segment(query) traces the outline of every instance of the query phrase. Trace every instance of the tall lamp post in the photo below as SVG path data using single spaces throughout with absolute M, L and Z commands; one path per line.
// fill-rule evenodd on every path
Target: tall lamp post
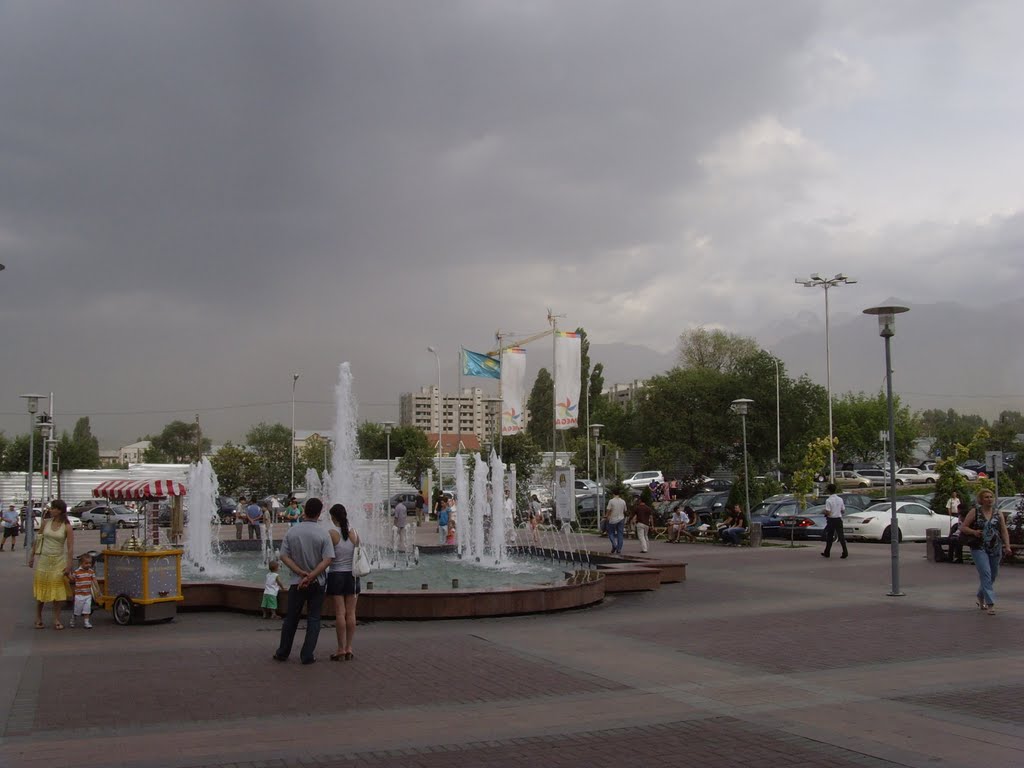
M 438 488 L 443 490 L 443 481 L 441 460 L 442 456 L 443 430 L 443 396 L 441 390 L 441 368 L 439 355 L 437 349 L 433 346 L 428 346 L 427 350 L 435 356 L 437 367 L 438 416 L 438 446 L 437 455 Z
M 773 355 L 772 359 L 775 365 L 776 379 L 776 410 L 777 454 L 777 481 L 781 484 L 781 418 L 780 381 L 780 374 L 779 359 Z
M 745 512 L 745 517 L 748 522 L 750 518 L 749 489 L 749 476 L 747 447 L 746 416 L 749 410 L 749 406 L 754 402 L 753 399 L 742 398 L 732 401 L 731 410 L 735 413 L 741 416 L 742 424 L 743 447 L 744 461 L 744 476 L 745 498 L 746 505 Z
M 595 447 L 594 451 L 595 467 L 597 479 L 597 488 L 596 507 L 595 512 L 596 516 L 595 523 L 600 519 L 601 509 L 601 503 L 603 492 L 603 488 L 601 482 L 600 463 L 598 458 L 599 454 L 599 434 L 604 425 L 600 423 L 590 423 L 590 433 L 593 437 Z
M 294 496 L 294 480 L 295 458 L 295 398 L 296 384 L 300 374 L 298 373 L 293 373 L 291 405 L 291 449 L 290 453 L 291 457 L 290 486 L 290 496 Z
M 27 494 L 27 501 L 25 523 L 26 527 L 25 538 L 25 547 L 32 553 L 35 535 L 33 515 L 33 496 L 34 454 L 34 439 L 36 424 L 36 414 L 38 410 L 38 401 L 45 396 L 37 394 L 27 394 L 19 396 L 26 400 L 27 409 L 29 416 L 29 463 L 25 489 Z
M 879 335 L 884 338 L 886 375 L 889 444 L 890 498 L 891 509 L 890 526 L 891 564 L 891 591 L 886 594 L 890 596 L 903 596 L 900 586 L 899 567 L 899 528 L 897 512 L 896 485 L 895 429 L 890 341 L 894 335 L 895 315 L 908 312 L 909 308 L 901 306 L 880 306 L 864 309 L 863 313 L 878 316 L 879 328 Z
M 390 437 L 395 423 L 391 421 L 386 421 L 382 423 L 386 438 L 387 475 L 387 509 L 391 509 L 391 478 L 390 463 L 391 459 L 390 444 Z
M 826 376 L 828 403 L 829 441 L 830 446 L 829 469 L 829 481 L 834 483 L 834 452 L 833 419 L 831 381 L 830 352 L 829 303 L 828 292 L 830 288 L 843 284 L 854 284 L 858 281 L 840 273 L 831 278 L 823 278 L 817 273 L 813 273 L 807 278 L 796 278 L 794 282 L 810 288 L 823 287 L 825 295 L 826 358 Z

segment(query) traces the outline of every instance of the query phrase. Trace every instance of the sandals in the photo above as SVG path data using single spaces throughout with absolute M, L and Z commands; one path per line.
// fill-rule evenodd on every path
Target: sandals
M 36 621 L 34 625 L 36 629 L 44 629 L 45 627 L 44 623 L 41 621 Z
M 996 610 L 995 605 L 990 605 L 988 606 L 987 607 L 987 611 L 988 615 L 996 615 Z
M 54 627 L 55 630 L 62 630 L 65 628 L 63 624 L 62 623 L 58 621 L 59 622 L 55 622 Z
M 345 656 L 346 656 L 345 652 L 337 652 L 336 653 L 332 653 L 329 657 L 331 661 L 340 661 L 345 660 Z

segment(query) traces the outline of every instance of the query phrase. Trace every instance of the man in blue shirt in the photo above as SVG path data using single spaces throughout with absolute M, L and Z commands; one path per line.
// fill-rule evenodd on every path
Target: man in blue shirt
M 254 498 L 246 509 L 246 516 L 248 524 L 248 537 L 250 540 L 254 539 L 261 539 L 261 528 L 263 516 L 263 512 L 260 506 L 256 502 Z

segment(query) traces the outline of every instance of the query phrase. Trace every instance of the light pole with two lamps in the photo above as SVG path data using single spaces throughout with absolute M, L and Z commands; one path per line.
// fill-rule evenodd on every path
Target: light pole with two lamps
M 441 390 L 441 367 L 439 355 L 437 348 L 433 346 L 428 346 L 427 350 L 435 356 L 437 367 L 438 418 L 438 440 L 437 459 L 438 489 L 443 490 L 441 458 L 442 460 L 443 426 L 443 396 Z
M 744 463 L 744 476 L 745 498 L 746 505 L 745 510 L 745 519 L 749 522 L 750 518 L 749 489 L 749 476 L 747 446 L 746 419 L 750 405 L 755 401 L 747 398 L 740 398 L 731 402 L 731 411 L 741 416 L 742 424 L 743 447 Z
M 594 451 L 595 467 L 595 473 L 597 477 L 597 494 L 595 502 L 595 515 L 596 513 L 595 525 L 599 522 L 602 511 L 601 506 L 603 491 L 603 487 L 601 483 L 601 477 L 599 455 L 599 434 L 604 425 L 600 423 L 590 423 L 590 432 L 593 437 L 595 447 Z
M 863 313 L 878 316 L 879 326 L 879 335 L 884 338 L 885 353 L 889 443 L 890 500 L 891 507 L 890 528 L 891 562 L 891 590 L 887 594 L 891 596 L 903 596 L 900 586 L 899 565 L 899 528 L 897 512 L 896 483 L 895 429 L 890 341 L 894 335 L 895 315 L 908 312 L 909 308 L 901 306 L 880 306 L 864 309 Z
M 391 473 L 390 464 L 391 460 L 390 443 L 390 437 L 395 423 L 391 421 L 386 421 L 381 423 L 385 433 L 386 439 L 387 475 L 387 500 L 386 509 L 391 510 Z
M 291 407 L 291 457 L 290 488 L 290 496 L 294 496 L 294 480 L 295 458 L 295 396 L 296 384 L 300 374 L 298 373 L 293 373 Z
M 829 438 L 830 451 L 829 464 L 829 481 L 834 483 L 834 449 L 830 354 L 829 303 L 828 292 L 830 288 L 843 284 L 854 284 L 858 281 L 840 273 L 831 278 L 823 278 L 817 273 L 813 273 L 807 278 L 796 278 L 795 283 L 808 287 L 823 287 L 825 294 L 826 363 L 826 377 L 828 404 Z
M 34 438 L 36 426 L 36 416 L 39 400 L 46 396 L 37 394 L 27 394 L 19 396 L 26 400 L 27 409 L 29 416 L 29 464 L 25 487 L 28 496 L 26 508 L 25 523 L 26 527 L 25 538 L 25 545 L 29 552 L 32 553 L 35 535 L 33 515 L 34 443 Z

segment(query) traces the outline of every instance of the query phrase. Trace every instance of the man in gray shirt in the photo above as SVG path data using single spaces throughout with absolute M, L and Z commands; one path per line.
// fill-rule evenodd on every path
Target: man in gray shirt
M 326 581 L 326 571 L 334 557 L 334 548 L 328 533 L 318 522 L 323 506 L 321 499 L 311 498 L 306 502 L 302 521 L 288 530 L 280 549 L 280 559 L 299 579 L 298 584 L 293 584 L 289 587 L 286 615 L 281 628 L 280 645 L 273 657 L 276 661 L 286 661 L 290 653 L 304 603 L 307 613 L 306 635 L 300 653 L 301 664 L 312 664 L 320 630 L 320 619 Z
M 407 548 L 406 528 L 407 524 L 407 509 L 403 502 L 399 502 L 394 506 L 393 515 L 394 525 L 397 531 L 396 542 L 396 548 L 400 551 L 405 551 Z

